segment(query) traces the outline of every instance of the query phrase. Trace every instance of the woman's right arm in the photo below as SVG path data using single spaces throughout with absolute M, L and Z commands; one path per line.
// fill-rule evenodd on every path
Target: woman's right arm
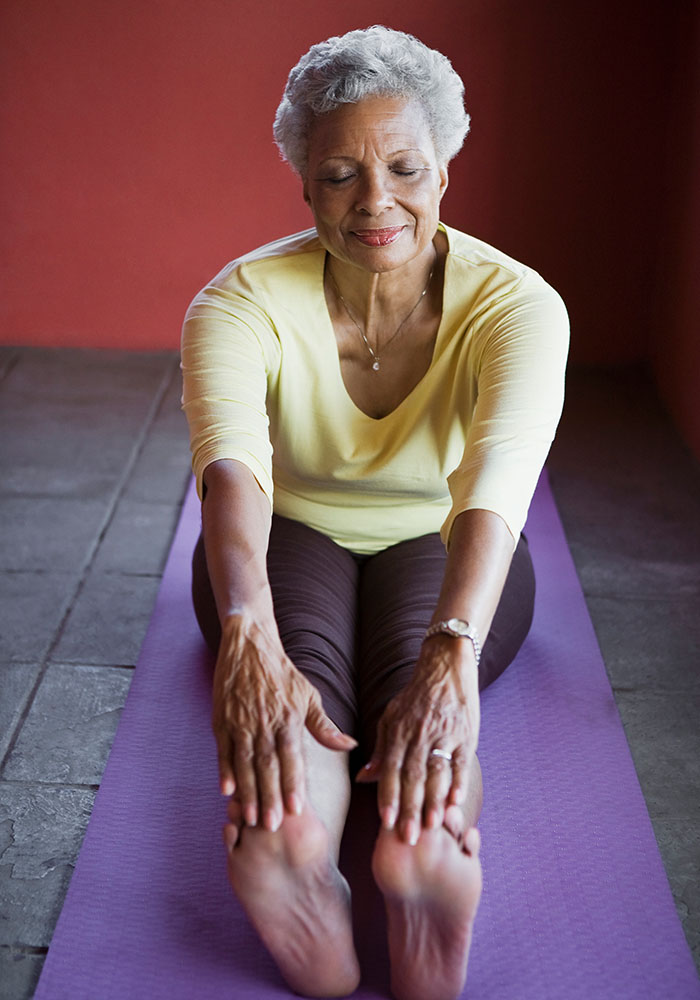
M 266 567 L 266 558 L 271 518 L 270 503 L 246 465 L 231 459 L 212 462 L 204 471 L 203 532 L 208 571 L 223 632 L 215 667 L 213 693 L 213 725 L 218 752 L 221 793 L 240 798 L 245 823 L 255 826 L 261 821 L 265 828 L 275 831 L 280 825 L 285 810 L 299 814 L 306 796 L 302 739 L 305 726 L 318 741 L 331 749 L 350 750 L 356 742 L 340 732 L 323 711 L 319 694 L 287 658 L 278 633 Z

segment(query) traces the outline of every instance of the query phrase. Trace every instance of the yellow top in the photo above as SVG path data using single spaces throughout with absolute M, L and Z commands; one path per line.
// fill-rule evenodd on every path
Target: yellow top
M 450 245 L 444 275 L 443 310 L 430 369 L 398 407 L 380 420 L 365 415 L 350 399 L 342 379 L 335 337 L 325 302 L 323 283 L 325 252 L 314 229 L 271 243 L 227 265 L 195 298 L 186 315 L 182 337 L 183 407 L 189 423 L 193 465 L 200 497 L 204 469 L 218 459 L 235 459 L 248 466 L 278 514 L 303 522 L 357 553 L 373 553 L 402 540 L 440 530 L 446 545 L 454 518 L 468 508 L 484 508 L 500 514 L 517 540 L 561 413 L 569 318 L 560 297 L 537 273 L 476 239 L 441 224 Z

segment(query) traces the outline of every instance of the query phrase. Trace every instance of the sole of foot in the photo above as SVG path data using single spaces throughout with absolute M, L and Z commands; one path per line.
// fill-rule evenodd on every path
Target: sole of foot
M 228 873 L 233 890 L 287 983 L 296 992 L 307 997 L 339 997 L 351 995 L 359 984 L 360 972 L 352 938 L 350 892 L 331 855 L 328 834 L 323 824 L 308 807 L 298 816 L 287 814 L 278 830 L 272 833 L 260 827 L 244 827 L 233 803 L 229 810 L 232 822 L 224 828 L 224 841 L 227 847 Z
M 480 898 L 482 885 L 481 868 L 478 856 L 480 844 L 478 831 L 472 828 L 459 838 L 444 828 L 437 830 L 423 830 L 416 845 L 410 846 L 399 838 L 395 831 L 381 830 L 374 851 L 372 865 L 374 877 L 384 897 L 387 915 L 392 992 L 396 1000 L 455 1000 L 464 989 L 473 924 Z

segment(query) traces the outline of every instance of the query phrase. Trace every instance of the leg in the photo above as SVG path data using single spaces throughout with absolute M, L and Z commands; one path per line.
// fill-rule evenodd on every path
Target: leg
M 358 680 L 362 749 L 368 759 L 374 745 L 377 722 L 390 699 L 405 686 L 411 675 L 442 584 L 446 555 L 438 535 L 427 535 L 398 544 L 373 557 L 363 566 L 360 581 Z M 515 552 L 503 592 L 483 647 L 479 670 L 479 689 L 483 689 L 495 681 L 513 660 L 529 631 L 534 609 L 535 579 L 527 542 L 522 536 Z
M 423 830 L 415 848 L 408 845 L 394 832 L 380 831 L 373 857 L 373 874 L 384 896 L 387 913 L 393 994 L 401 1000 L 452 1000 L 461 993 L 465 980 L 473 924 L 481 894 L 481 869 L 479 861 L 479 835 L 475 827 L 481 810 L 482 794 L 480 766 L 475 756 L 468 798 L 462 807 L 449 806 L 441 830 Z M 360 682 L 362 718 L 367 720 L 363 743 L 367 754 L 373 745 L 376 724 L 386 704 L 408 681 L 441 586 L 444 569 L 444 551 L 437 536 L 428 536 L 395 546 L 366 563 L 361 583 Z M 534 596 L 534 580 L 526 544 L 521 541 L 485 646 L 480 669 L 481 689 L 500 675 L 514 656 L 527 633 L 531 621 Z M 447 766 L 437 758 L 433 766 Z
M 230 882 L 243 906 L 290 987 L 307 996 L 344 996 L 354 991 L 360 976 L 352 938 L 349 889 L 336 864 L 349 801 L 350 789 L 347 755 L 331 752 L 306 735 L 307 804 L 300 816 L 286 815 L 278 832 L 244 826 L 236 800 L 229 805 L 229 821 L 224 830 Z M 291 660 L 320 689 L 327 713 L 346 733 L 354 731 L 356 711 L 352 675 L 354 656 L 357 570 L 353 558 L 325 537 L 291 520 L 274 517 L 268 553 L 268 571 L 281 638 Z M 193 592 L 198 619 L 209 644 L 216 648 L 220 635 L 206 570 L 204 551 L 200 545 L 193 559 Z

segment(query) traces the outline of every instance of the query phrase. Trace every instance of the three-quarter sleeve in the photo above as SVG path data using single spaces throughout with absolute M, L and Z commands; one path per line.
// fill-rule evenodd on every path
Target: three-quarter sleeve
M 569 328 L 567 312 L 559 294 L 532 272 L 511 290 L 492 304 L 477 320 L 473 334 L 471 371 L 476 383 L 477 401 L 467 432 L 462 461 L 447 479 L 453 506 L 441 529 L 442 540 L 448 546 L 454 520 L 461 511 L 473 508 L 487 509 L 500 515 L 507 525 L 516 544 L 524 524 L 537 481 L 552 442 L 563 406 L 565 365 L 568 350 Z
M 227 268 L 195 297 L 186 314 L 182 333 L 181 352 L 183 380 L 183 409 L 188 420 L 193 469 L 200 499 L 203 495 L 202 478 L 207 465 L 222 459 L 236 459 L 248 467 L 272 504 L 273 492 L 272 457 L 266 401 L 269 380 L 274 377 L 279 365 L 280 347 L 273 324 L 266 311 L 260 294 L 247 283 L 244 270 L 234 264 Z

